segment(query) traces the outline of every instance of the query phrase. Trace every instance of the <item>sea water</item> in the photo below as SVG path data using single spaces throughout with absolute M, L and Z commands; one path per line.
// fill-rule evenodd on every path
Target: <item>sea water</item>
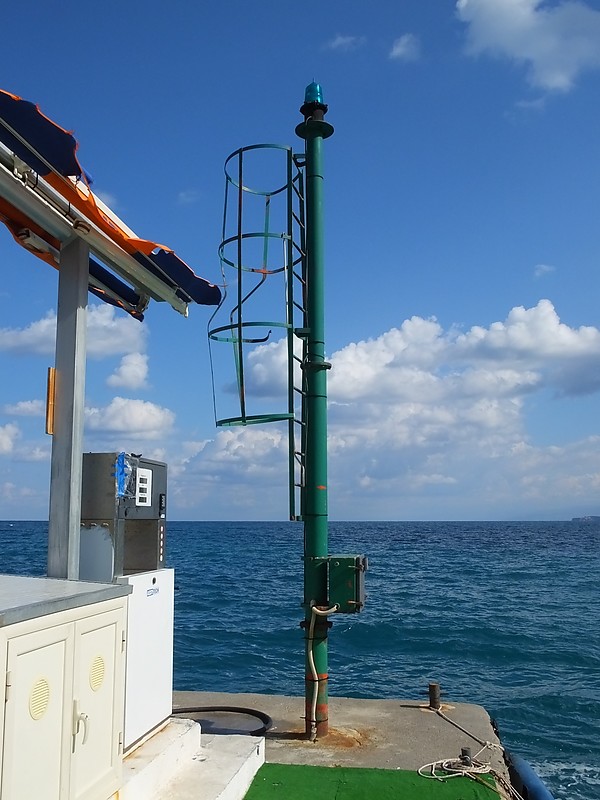
M 329 640 L 331 695 L 358 697 L 424 699 L 429 681 L 440 682 L 445 702 L 473 702 L 485 706 L 498 725 L 504 744 L 531 763 L 558 800 L 600 800 L 600 623 L 598 581 L 600 574 L 600 525 L 596 522 L 366 523 L 330 522 L 330 553 L 368 554 L 367 605 L 361 614 L 335 616 Z M 304 690 L 303 634 L 299 626 L 302 615 L 302 526 L 297 523 L 239 523 L 171 522 L 168 527 L 168 563 L 176 568 L 176 617 L 174 683 L 177 689 L 302 695 Z M 0 572 L 41 575 L 45 570 L 47 525 L 43 523 L 0 522 Z M 455 757 L 457 753 L 440 753 L 440 757 Z

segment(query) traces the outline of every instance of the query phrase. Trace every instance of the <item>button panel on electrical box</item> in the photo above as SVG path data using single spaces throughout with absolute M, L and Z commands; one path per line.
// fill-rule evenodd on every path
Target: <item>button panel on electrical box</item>
M 152 469 L 137 467 L 136 472 L 136 506 L 152 506 Z

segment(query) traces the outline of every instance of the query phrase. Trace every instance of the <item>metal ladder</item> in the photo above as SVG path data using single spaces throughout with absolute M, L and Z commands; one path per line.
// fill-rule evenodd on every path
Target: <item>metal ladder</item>
M 304 176 L 305 156 L 295 154 L 293 160 L 297 171 L 297 180 L 292 182 L 292 188 L 298 200 L 298 215 L 292 212 L 299 234 L 299 262 L 292 265 L 290 279 L 292 283 L 292 319 L 300 316 L 301 326 L 293 329 L 292 350 L 288 357 L 289 370 L 290 403 L 294 415 L 289 424 L 289 444 L 290 520 L 302 521 L 304 516 L 305 482 L 305 466 L 307 413 L 305 372 L 303 368 L 307 354 L 307 315 L 306 310 L 307 276 Z M 294 341 L 300 341 L 300 356 L 294 351 Z M 299 289 L 294 293 L 294 283 Z M 296 297 L 301 296 L 301 303 Z M 298 371 L 300 378 L 298 382 Z
M 305 484 L 306 379 L 303 367 L 307 356 L 307 280 L 304 154 L 295 154 L 288 146 L 261 144 L 242 148 L 231 154 L 225 161 L 226 180 L 222 238 L 219 250 L 224 289 L 222 302 L 209 323 L 209 342 L 228 342 L 232 347 L 240 412 L 234 415 L 220 418 L 216 410 L 216 387 L 213 371 L 213 391 L 216 425 L 222 427 L 287 421 L 288 430 L 289 519 L 303 521 Z M 269 340 L 272 329 L 284 329 L 287 350 L 287 408 L 253 414 L 246 379 L 248 355 L 252 348 Z M 282 183 L 276 182 L 272 190 L 254 189 L 246 184 L 247 160 L 264 151 L 274 151 L 277 157 L 284 156 L 286 177 Z M 246 306 L 255 301 L 261 289 L 283 275 L 285 283 L 285 308 L 268 309 L 276 318 L 258 322 L 247 319 Z M 275 241 L 283 241 L 283 266 L 271 267 L 272 246 Z M 245 262 L 252 245 L 260 252 L 260 265 Z M 259 209 L 251 220 L 245 209 L 252 199 Z M 254 336 L 252 331 L 258 328 L 268 331 L 267 336 Z M 218 316 L 228 315 L 226 324 L 215 325 Z M 235 274 L 229 292 L 227 278 L 233 268 Z M 284 222 L 274 229 L 273 217 Z M 278 218 L 275 213 L 277 202 L 281 213 Z

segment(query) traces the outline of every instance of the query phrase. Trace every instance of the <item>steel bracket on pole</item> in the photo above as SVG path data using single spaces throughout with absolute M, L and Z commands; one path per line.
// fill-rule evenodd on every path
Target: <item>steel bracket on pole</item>
M 315 371 L 324 370 L 328 370 L 332 367 L 331 363 L 326 361 L 318 362 L 307 361 L 302 363 L 301 368 L 304 370 L 311 370 Z

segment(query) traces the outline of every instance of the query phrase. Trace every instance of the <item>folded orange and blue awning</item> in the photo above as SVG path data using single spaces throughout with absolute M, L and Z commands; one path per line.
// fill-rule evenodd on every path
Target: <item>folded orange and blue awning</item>
M 58 193 L 68 205 L 76 209 L 116 245 L 133 258 L 146 270 L 157 278 L 184 303 L 193 302 L 205 305 L 217 305 L 221 298 L 220 289 L 198 275 L 168 247 L 149 240 L 137 238 L 125 224 L 95 197 L 90 188 L 91 180 L 80 164 L 77 155 L 78 144 L 72 133 L 58 125 L 42 113 L 38 106 L 6 91 L 0 90 L 0 142 Z M 59 267 L 60 244 L 48 232 L 9 201 L 0 197 L 0 221 L 4 222 L 18 242 L 55 267 Z M 122 306 L 134 316 L 141 318 L 142 293 L 131 287 L 91 257 L 90 270 L 91 282 L 109 288 L 109 294 L 90 284 L 90 290 L 107 302 Z M 20 233 L 27 228 L 48 244 L 50 248 L 37 249 L 26 244 Z

